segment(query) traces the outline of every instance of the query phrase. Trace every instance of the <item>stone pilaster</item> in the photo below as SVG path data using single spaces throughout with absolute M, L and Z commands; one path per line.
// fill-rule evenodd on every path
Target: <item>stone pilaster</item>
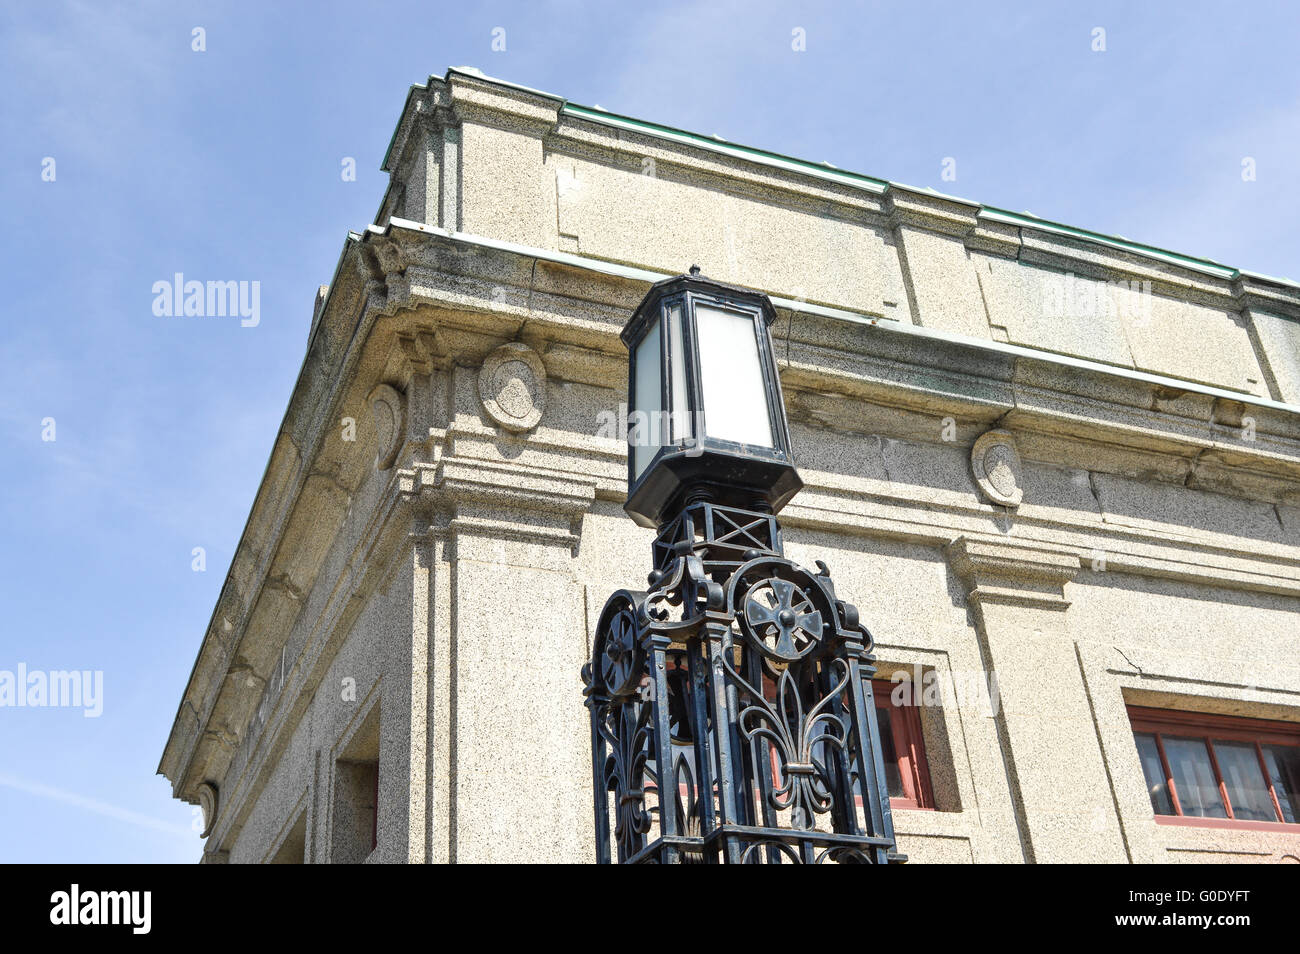
M 1122 862 L 1128 860 L 1098 738 L 1096 726 L 1069 626 L 1067 584 L 1081 568 L 1077 554 L 1009 541 L 986 541 L 961 536 L 946 548 L 951 567 L 965 585 L 986 669 L 997 677 L 996 718 L 1002 754 L 1017 813 L 1017 824 L 1025 859 L 1034 862 Z
M 579 542 L 582 518 L 596 498 L 593 480 L 499 461 L 450 457 L 426 477 L 436 506 L 434 529 L 446 562 L 447 620 L 435 631 L 431 680 L 431 860 L 475 863 L 535 860 L 578 862 L 592 857 L 587 713 L 578 702 L 580 668 L 588 652 L 584 592 L 574 574 L 574 554 Z

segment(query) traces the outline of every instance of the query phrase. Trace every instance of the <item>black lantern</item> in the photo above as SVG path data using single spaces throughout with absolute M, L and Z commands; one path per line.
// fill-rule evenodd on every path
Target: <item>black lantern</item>
M 596 626 L 590 660 L 583 668 L 584 694 L 590 717 L 596 856 L 599 862 L 800 863 L 893 863 L 905 860 L 895 848 L 880 730 L 872 690 L 873 640 L 853 605 L 838 598 L 825 563 L 810 571 L 785 558 L 776 514 L 802 486 L 793 463 L 769 328 L 775 313 L 766 295 L 702 278 L 692 273 L 653 285 L 622 334 L 632 356 L 629 389 L 629 496 L 624 508 L 640 524 L 658 527 L 647 590 L 619 590 L 609 598 Z
M 684 504 L 703 501 L 776 514 L 803 486 L 793 464 L 781 388 L 769 331 L 776 314 L 766 294 L 702 278 L 694 266 L 690 273 L 654 284 L 621 334 L 630 354 L 628 426 L 629 460 L 629 495 L 624 509 L 642 526 L 659 527 Z

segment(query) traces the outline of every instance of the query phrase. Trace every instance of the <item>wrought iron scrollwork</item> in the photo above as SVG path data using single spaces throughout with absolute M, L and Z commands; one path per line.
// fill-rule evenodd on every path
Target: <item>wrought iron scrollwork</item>
M 620 591 L 610 598 L 597 624 L 591 660 L 582 670 L 591 722 L 598 861 L 606 862 L 883 863 L 905 860 L 896 853 L 871 685 L 874 672 L 871 636 L 852 605 L 839 600 L 824 563 L 813 573 L 784 558 L 774 517 L 698 502 L 665 527 L 655 545 L 655 566 L 647 593 Z

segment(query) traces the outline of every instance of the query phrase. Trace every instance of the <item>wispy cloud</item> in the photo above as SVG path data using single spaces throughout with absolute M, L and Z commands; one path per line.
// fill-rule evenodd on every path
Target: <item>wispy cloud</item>
M 140 813 L 72 792 L 6 774 L 0 774 L 0 785 L 34 796 L 66 804 L 85 811 L 105 816 L 138 827 L 178 836 L 195 837 L 196 833 L 187 827 L 168 822 Z M 9 824 L 13 824 L 14 820 L 10 819 Z

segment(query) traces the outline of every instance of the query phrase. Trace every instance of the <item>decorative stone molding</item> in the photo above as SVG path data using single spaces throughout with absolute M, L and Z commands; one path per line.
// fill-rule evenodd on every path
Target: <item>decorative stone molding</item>
M 462 67 L 449 69 L 446 77 L 451 109 L 456 120 L 462 123 L 477 123 L 520 131 L 539 137 L 550 133 L 558 122 L 562 100 L 551 95 L 521 88 L 504 86 L 489 79 L 476 69 Z
M 441 457 L 436 465 L 420 464 L 399 472 L 398 493 L 426 512 L 437 511 L 448 521 L 444 527 L 454 534 L 524 541 L 567 550 L 563 566 L 577 552 L 583 515 L 590 511 L 597 498 L 597 480 L 589 475 L 566 473 L 504 461 L 454 455 Z
M 404 396 L 388 384 L 380 383 L 368 393 L 367 400 L 372 412 L 376 436 L 376 465 L 379 470 L 385 470 L 391 467 L 403 442 L 406 426 L 406 404 Z
M 523 432 L 531 429 L 539 423 L 545 408 L 546 394 L 545 390 L 546 374 L 545 368 L 538 354 L 525 344 L 514 342 L 502 346 L 487 357 L 482 366 L 479 377 L 479 393 L 484 409 L 493 421 L 510 431 Z
M 400 471 L 399 492 L 409 498 L 422 498 L 452 513 L 469 504 L 471 510 L 480 505 L 509 508 L 521 512 L 533 511 L 563 516 L 567 519 L 578 518 L 589 510 L 596 499 L 597 479 L 587 475 L 558 472 L 509 462 L 453 455 L 443 457 L 435 464 L 417 464 L 409 470 Z
M 987 541 L 961 536 L 945 547 L 952 570 L 969 586 L 968 599 L 973 603 L 994 602 L 1061 610 L 1070 606 L 1064 594 L 1064 587 L 1080 570 L 1080 560 L 1076 553 L 1009 541 Z
M 219 794 L 217 786 L 211 782 L 205 781 L 198 788 L 198 795 L 199 805 L 202 812 L 204 828 L 199 836 L 204 838 L 208 837 L 215 823 L 219 801 Z
M 971 451 L 971 466 L 975 482 L 984 496 L 993 503 L 1016 508 L 1022 501 L 1023 493 L 1021 483 L 1023 469 L 1013 435 L 1007 430 L 995 429 L 982 434 L 975 442 Z
M 397 344 L 404 358 L 405 369 L 407 373 L 426 375 L 446 363 L 446 357 L 439 346 L 435 333 L 430 327 L 415 327 L 408 331 L 399 331 L 396 335 Z
M 968 249 L 1006 257 L 1017 257 L 1021 248 L 1020 230 L 1017 226 L 980 217 L 977 221 L 976 227 L 965 235 L 964 243 Z

